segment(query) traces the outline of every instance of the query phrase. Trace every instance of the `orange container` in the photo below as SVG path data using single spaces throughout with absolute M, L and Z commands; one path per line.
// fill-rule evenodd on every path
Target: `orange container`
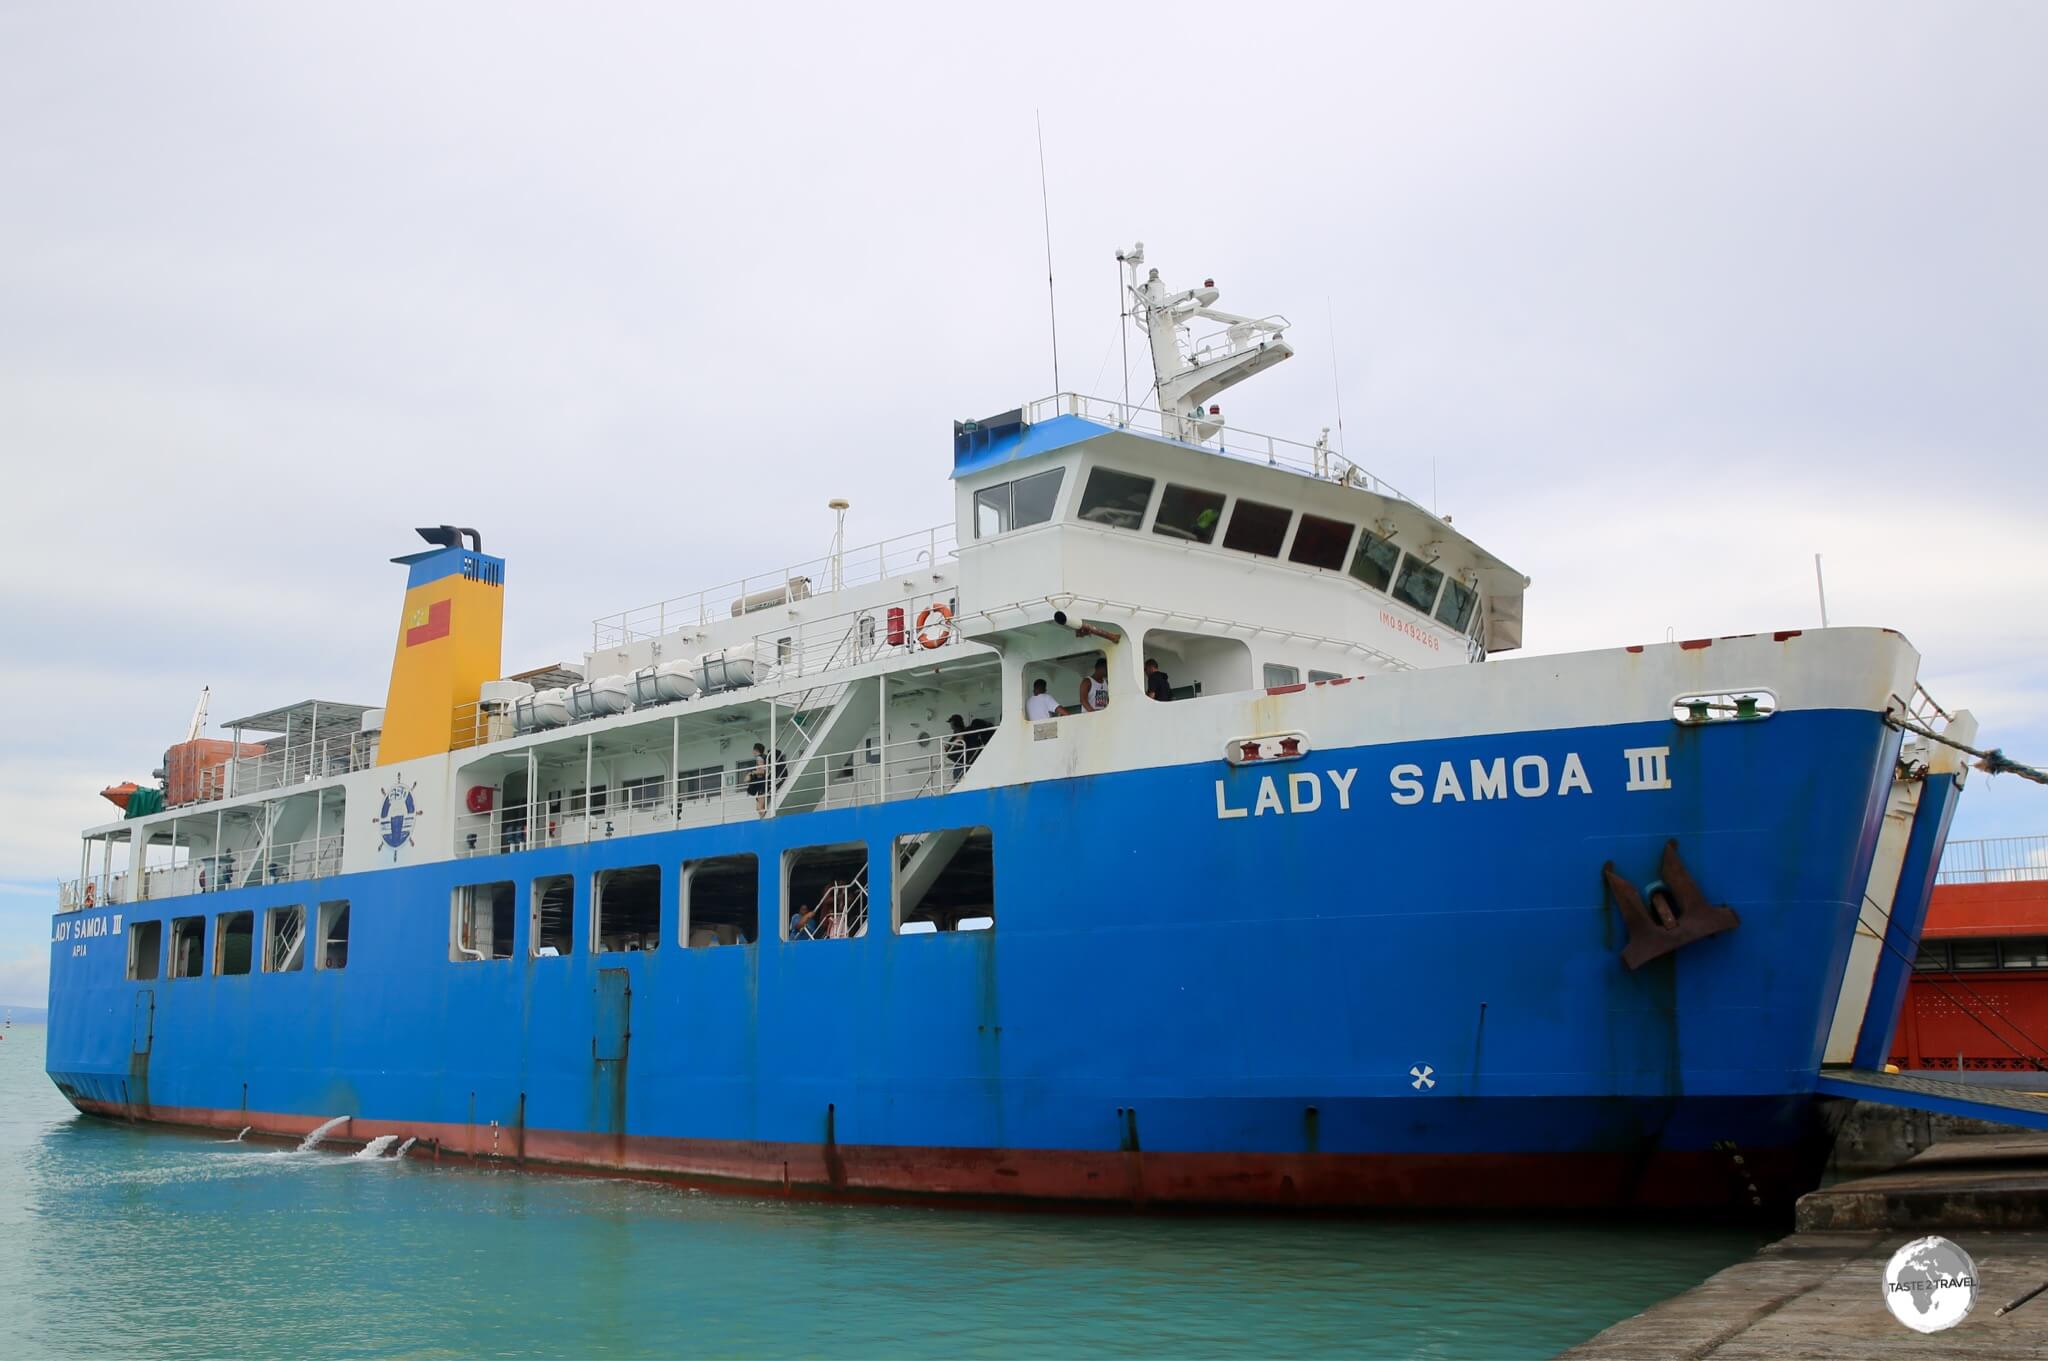
M 200 738 L 177 744 L 166 751 L 167 804 L 175 806 L 222 797 L 226 791 L 226 768 L 237 752 L 236 744 L 230 740 Z M 265 749 L 263 745 L 244 742 L 239 749 L 241 757 L 261 756 Z

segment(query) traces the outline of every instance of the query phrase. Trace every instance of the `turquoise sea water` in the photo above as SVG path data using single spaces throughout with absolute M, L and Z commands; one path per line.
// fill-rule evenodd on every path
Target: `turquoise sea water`
M 1762 1237 L 1740 1230 L 1504 1221 L 1334 1221 L 996 1213 L 793 1203 L 608 1179 L 539 1175 L 290 1149 L 124 1126 L 76 1116 L 43 1076 L 43 1029 L 16 1025 L 0 1040 L 0 1357 L 397 1356 L 1304 1356 L 1470 1358 L 1543 1358 L 1749 1254 Z

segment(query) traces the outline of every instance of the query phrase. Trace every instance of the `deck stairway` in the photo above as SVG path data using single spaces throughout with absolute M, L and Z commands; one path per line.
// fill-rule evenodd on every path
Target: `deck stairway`
M 915 839 L 915 843 L 905 845 L 896 870 L 895 889 L 900 912 L 907 916 L 919 907 L 924 897 L 970 834 L 972 829 L 956 828 L 922 834 Z
M 305 927 L 303 910 L 295 915 L 286 914 L 276 936 L 269 944 L 270 957 L 265 966 L 265 972 L 287 972 L 299 969 L 304 951 Z
M 795 715 L 781 731 L 797 733 L 797 743 L 775 795 L 775 813 L 801 812 L 817 806 L 826 795 L 831 775 L 826 757 L 849 753 L 877 721 L 880 680 L 871 677 L 812 688 L 792 706 Z

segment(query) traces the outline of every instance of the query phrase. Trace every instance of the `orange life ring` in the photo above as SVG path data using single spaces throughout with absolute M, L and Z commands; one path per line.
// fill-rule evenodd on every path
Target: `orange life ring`
M 929 650 L 940 648 L 950 641 L 951 635 L 950 623 L 953 616 L 945 604 L 936 602 L 921 610 L 916 621 L 916 637 L 922 647 Z M 936 636 L 928 636 L 927 623 L 935 614 L 940 622 Z

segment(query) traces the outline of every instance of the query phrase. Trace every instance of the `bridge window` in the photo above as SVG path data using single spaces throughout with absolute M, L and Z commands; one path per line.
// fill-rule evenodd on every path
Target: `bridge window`
M 1292 686 L 1300 683 L 1300 670 L 1296 666 L 1268 663 L 1263 665 L 1263 681 L 1266 688 Z
M 1140 527 L 1151 498 L 1154 480 L 1097 466 L 1091 473 L 1082 496 L 1078 514 L 1081 520 L 1135 531 Z
M 554 875 L 534 879 L 531 888 L 530 950 L 534 957 L 556 957 L 573 953 L 574 901 L 574 878 L 569 875 Z
M 1355 526 L 1304 512 L 1288 555 L 1290 561 L 1325 569 L 1342 570 Z
M 604 870 L 595 876 L 592 906 L 593 931 L 598 952 L 648 951 L 659 947 L 661 918 L 661 871 L 656 865 Z
M 993 929 L 995 914 L 991 829 L 986 826 L 918 833 L 894 840 L 894 888 L 897 931 L 901 934 Z
M 215 974 L 220 975 L 247 975 L 251 970 L 253 955 L 254 914 L 251 910 L 220 914 L 216 919 L 215 954 Z
M 266 912 L 262 968 L 264 972 L 295 972 L 303 968 L 305 953 L 305 914 L 303 906 L 273 907 Z
M 985 488 L 975 494 L 975 538 L 991 537 L 1014 529 L 1046 522 L 1051 519 L 1063 479 L 1064 468 L 1055 468 L 1016 480 Z
M 174 979 L 198 977 L 202 974 L 204 943 L 204 918 L 199 916 L 173 918 L 172 925 L 170 963 L 170 977 Z
M 868 908 L 868 853 L 865 843 L 846 843 L 789 851 L 784 858 L 784 938 L 788 940 L 841 939 L 866 935 Z
M 477 962 L 512 958 L 514 942 L 515 886 L 510 880 L 483 884 L 459 886 L 451 892 L 450 959 L 457 962 Z
M 1154 520 L 1153 532 L 1170 537 L 1209 545 L 1213 540 L 1226 499 L 1224 494 L 1168 483 L 1163 490 L 1159 508 Z
M 131 922 L 128 927 L 127 978 L 132 981 L 152 981 L 158 978 L 161 963 L 162 943 L 162 921 L 153 920 L 142 922 Z
M 1223 547 L 1277 559 L 1293 514 L 1289 509 L 1255 502 L 1240 498 L 1233 509 L 1224 539 Z
M 1367 531 L 1362 536 L 1351 561 L 1350 572 L 1355 578 L 1376 590 L 1385 591 L 1391 582 L 1401 551 L 1389 541 Z
M 1465 631 L 1472 618 L 1478 599 L 1477 590 L 1453 577 L 1446 581 L 1443 593 L 1436 610 L 1436 619 L 1461 632 Z
M 1443 571 L 1411 554 L 1406 557 L 1392 594 L 1398 600 L 1426 616 L 1430 614 L 1444 578 Z
M 321 970 L 339 970 L 348 966 L 351 911 L 348 900 L 333 900 L 319 904 L 317 916 L 316 952 L 314 956 L 315 968 Z
M 759 938 L 759 860 L 752 853 L 702 859 L 685 863 L 682 868 L 681 935 L 689 948 L 750 944 Z

